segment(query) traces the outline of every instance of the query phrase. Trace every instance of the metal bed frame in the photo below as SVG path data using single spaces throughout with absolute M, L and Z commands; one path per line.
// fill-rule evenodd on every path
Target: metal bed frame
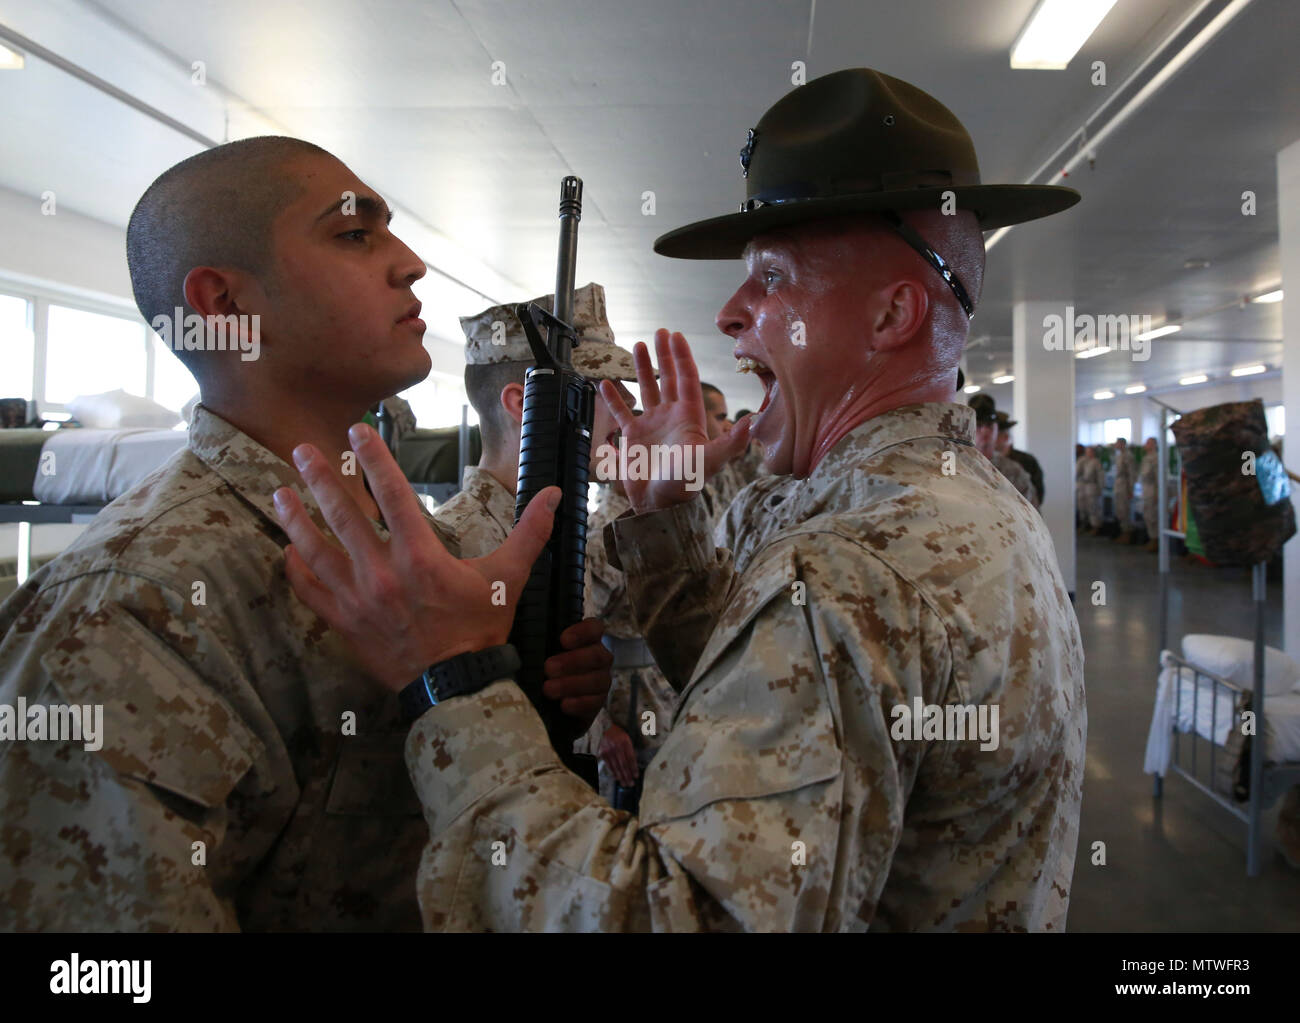
M 46 504 L 34 500 L 28 501 L 0 503 L 0 524 L 19 524 L 17 560 L 18 570 L 17 577 L 20 582 L 29 577 L 31 572 L 31 529 L 33 525 L 64 524 L 88 524 L 107 504 Z M 463 405 L 458 442 L 458 464 L 456 483 L 435 483 L 411 482 L 412 489 L 422 497 L 429 497 L 439 504 L 445 503 L 460 490 L 469 453 L 468 405 Z M 392 450 L 391 424 L 387 415 L 379 416 L 382 435 Z
M 1300 762 L 1265 763 L 1265 689 L 1264 685 L 1265 639 L 1266 562 L 1252 564 L 1252 594 L 1255 612 L 1251 690 L 1195 666 L 1168 648 L 1168 605 L 1171 538 L 1186 538 L 1184 533 L 1164 526 L 1167 516 L 1168 452 L 1167 435 L 1170 412 L 1182 414 L 1154 397 L 1147 397 L 1160 407 L 1158 497 L 1162 525 L 1159 538 L 1160 615 L 1159 620 L 1160 651 L 1168 655 L 1176 671 L 1173 746 L 1169 769 L 1247 825 L 1246 876 L 1255 878 L 1261 872 L 1262 814 L 1290 785 L 1300 783 Z M 1231 693 L 1235 709 L 1240 695 L 1251 692 L 1251 709 L 1255 716 L 1255 729 L 1250 746 L 1250 794 L 1244 810 L 1228 796 L 1214 790 L 1217 743 L 1200 736 L 1197 730 L 1201 677 L 1211 680 L 1211 737 L 1215 735 L 1220 686 Z M 1192 748 L 1190 771 L 1180 763 L 1180 736 L 1178 725 L 1182 694 L 1182 667 L 1193 672 L 1193 715 L 1189 740 Z M 1210 742 L 1210 786 L 1205 785 L 1196 775 L 1197 740 Z M 1154 799 L 1163 797 L 1163 775 L 1154 775 Z

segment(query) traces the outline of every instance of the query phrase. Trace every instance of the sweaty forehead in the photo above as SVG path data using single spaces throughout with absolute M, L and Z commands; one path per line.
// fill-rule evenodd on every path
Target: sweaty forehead
M 824 272 L 841 269 L 847 273 L 855 272 L 853 265 L 865 257 L 878 258 L 890 255 L 889 241 L 893 234 L 884 228 L 877 217 L 862 215 L 837 219 L 816 221 L 776 230 L 755 237 L 746 248 L 744 256 L 749 270 L 764 259 L 778 259 L 793 266 Z

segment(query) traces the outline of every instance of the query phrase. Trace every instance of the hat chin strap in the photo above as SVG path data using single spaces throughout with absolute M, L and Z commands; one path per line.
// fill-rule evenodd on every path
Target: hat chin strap
M 887 210 L 880 213 L 899 236 L 936 270 L 949 286 L 965 312 L 969 320 L 973 318 L 974 309 L 966 290 L 955 273 L 941 256 L 914 230 L 901 219 L 896 212 Z

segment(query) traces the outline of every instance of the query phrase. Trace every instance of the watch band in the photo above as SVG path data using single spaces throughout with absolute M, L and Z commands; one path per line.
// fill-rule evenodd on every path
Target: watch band
M 521 660 L 514 646 L 508 643 L 478 651 L 464 653 L 430 666 L 423 674 L 399 693 L 399 707 L 406 723 L 413 722 L 430 708 L 453 697 L 477 692 L 494 681 L 514 675 L 521 666 Z

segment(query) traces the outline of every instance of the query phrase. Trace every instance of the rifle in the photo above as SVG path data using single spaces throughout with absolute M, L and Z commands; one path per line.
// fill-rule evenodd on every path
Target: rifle
M 586 730 L 542 693 L 545 658 L 561 651 L 560 632 L 583 619 L 588 479 L 596 388 L 573 369 L 569 352 L 579 339 L 573 325 L 577 230 L 581 214 L 582 181 L 570 175 L 562 180 L 559 209 L 560 235 L 554 307 L 549 315 L 530 302 L 514 307 L 536 362 L 526 375 L 515 510 L 517 523 L 530 501 L 547 486 L 558 485 L 564 490 L 550 540 L 534 564 L 516 612 L 510 639 L 523 661 L 517 682 L 539 712 L 552 743 L 565 765 L 596 787 L 596 758 L 572 753 L 572 746 Z M 541 338 L 541 321 L 546 323 L 547 341 Z

